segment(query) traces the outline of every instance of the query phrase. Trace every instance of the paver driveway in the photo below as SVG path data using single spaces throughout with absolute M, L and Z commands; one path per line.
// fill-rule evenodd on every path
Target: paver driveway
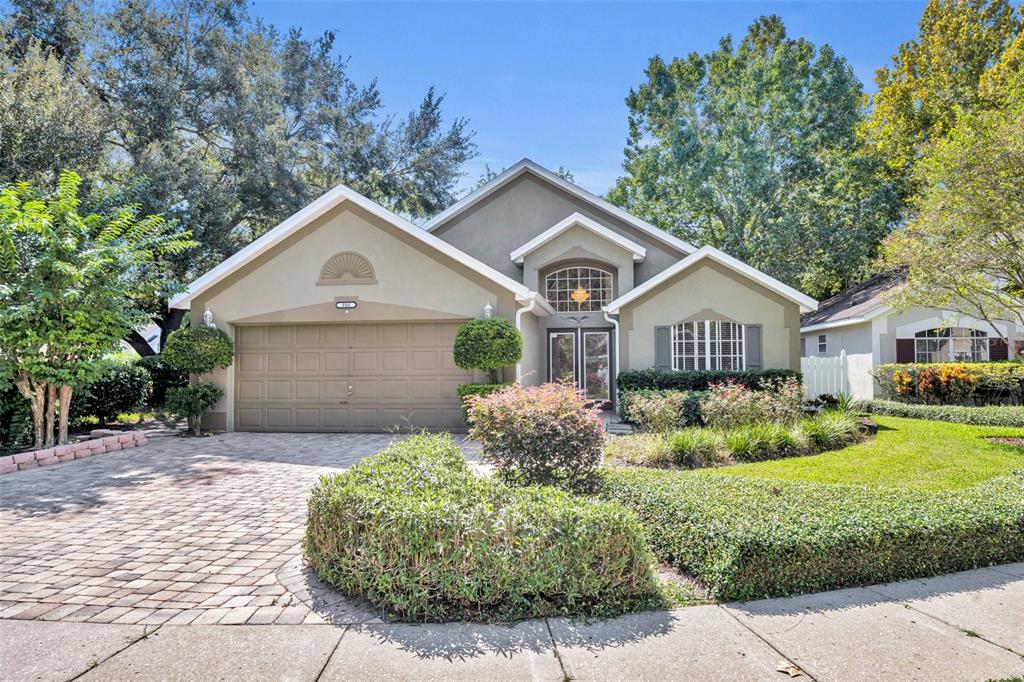
M 0 618 L 139 624 L 254 624 L 319 622 L 319 618 L 278 583 L 277 571 L 297 555 L 304 524 L 306 497 L 319 474 L 346 467 L 381 449 L 395 437 L 387 434 L 253 434 L 233 433 L 202 439 L 158 438 L 144 447 L 0 477 Z

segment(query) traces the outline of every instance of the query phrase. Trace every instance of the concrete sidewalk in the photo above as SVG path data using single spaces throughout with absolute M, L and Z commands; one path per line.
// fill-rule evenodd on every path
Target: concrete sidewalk
M 369 680 L 718 680 L 790 680 L 780 668 L 803 671 L 798 679 L 844 682 L 862 680 L 986 680 L 1024 675 L 1024 564 L 1014 564 L 929 579 L 782 599 L 646 613 L 584 625 L 563 619 L 527 621 L 512 626 L 460 624 L 418 626 L 358 623 L 342 625 L 166 625 L 153 627 L 28 620 L 0 620 L 0 676 L 5 680 Z

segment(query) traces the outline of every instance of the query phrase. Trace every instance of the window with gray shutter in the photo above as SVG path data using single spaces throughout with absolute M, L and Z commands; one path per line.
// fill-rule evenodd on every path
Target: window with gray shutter
M 745 369 L 759 371 L 763 369 L 762 349 L 762 325 L 745 325 Z
M 656 326 L 654 335 L 655 339 L 655 368 L 659 370 L 668 370 L 672 369 L 672 349 L 671 326 Z

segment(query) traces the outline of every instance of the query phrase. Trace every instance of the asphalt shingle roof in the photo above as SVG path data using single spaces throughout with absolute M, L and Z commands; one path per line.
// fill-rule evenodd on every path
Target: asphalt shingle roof
M 801 316 L 801 323 L 803 327 L 861 317 L 885 304 L 883 298 L 884 294 L 905 280 L 905 272 L 891 272 L 873 276 L 867 280 L 821 302 L 817 310 Z

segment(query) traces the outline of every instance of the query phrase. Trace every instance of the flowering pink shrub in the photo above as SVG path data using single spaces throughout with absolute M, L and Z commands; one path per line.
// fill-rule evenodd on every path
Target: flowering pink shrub
M 712 385 L 700 403 L 701 410 L 705 423 L 712 427 L 730 428 L 762 422 L 772 422 L 787 425 L 794 425 L 801 417 L 802 395 L 802 388 L 800 383 L 794 379 L 761 380 L 761 390 L 754 391 L 733 382 Z
M 602 461 L 605 432 L 599 416 L 599 408 L 590 404 L 582 392 L 569 385 L 550 383 L 526 389 L 515 384 L 484 397 L 468 397 L 467 402 L 471 424 L 470 437 L 482 444 L 483 460 L 496 466 L 505 478 L 518 483 L 547 483 L 560 478 L 571 484 L 584 482 Z

